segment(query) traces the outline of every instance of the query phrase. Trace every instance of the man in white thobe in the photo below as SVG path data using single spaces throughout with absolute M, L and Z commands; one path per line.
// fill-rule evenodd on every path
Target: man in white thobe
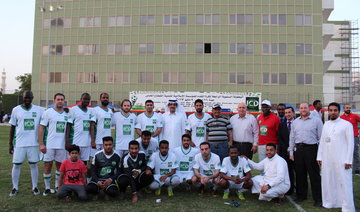
M 286 161 L 276 153 L 276 144 L 270 143 L 266 145 L 266 155 L 267 157 L 258 163 L 253 162 L 253 161 L 248 159 L 249 164 L 251 168 L 264 172 L 264 175 L 258 175 L 252 178 L 253 184 L 252 193 L 260 193 L 259 200 L 264 200 L 269 201 L 276 197 L 279 201 L 284 198 L 284 194 L 289 190 L 290 186 L 290 182 L 287 165 Z
M 161 135 L 162 140 L 167 140 L 169 143 L 169 147 L 171 151 L 178 147 L 182 145 L 182 136 L 187 131 L 185 131 L 187 120 L 186 115 L 183 109 L 182 105 L 178 104 L 178 101 L 175 99 L 170 99 L 166 107 L 166 111 L 163 115 L 162 117 L 163 121 L 163 128 L 161 134 Z
M 328 109 L 330 120 L 326 122 L 322 130 L 322 135 L 320 141 L 317 157 L 317 161 L 321 167 L 321 175 L 322 197 L 323 207 L 328 208 L 340 208 L 341 206 L 343 212 L 350 212 L 355 211 L 355 208 L 353 198 L 352 167 L 353 154 L 354 148 L 353 129 L 351 124 L 343 119 L 339 118 L 340 110 L 340 105 L 334 102 L 329 104 Z

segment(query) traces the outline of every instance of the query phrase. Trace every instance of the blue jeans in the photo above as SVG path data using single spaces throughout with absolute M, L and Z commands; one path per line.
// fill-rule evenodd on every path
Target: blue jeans
M 223 159 L 228 156 L 228 142 L 210 142 L 211 150 L 211 152 L 216 154 L 220 157 L 221 163 Z

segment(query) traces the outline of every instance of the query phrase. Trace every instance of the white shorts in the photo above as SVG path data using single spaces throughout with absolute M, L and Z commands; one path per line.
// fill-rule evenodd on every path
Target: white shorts
M 96 148 L 91 148 L 91 155 L 89 156 L 94 157 L 97 152 L 103 149 L 103 145 L 101 144 L 96 144 Z
M 154 181 L 158 183 L 159 183 L 160 187 L 164 185 L 169 186 L 173 179 L 178 178 L 179 178 L 178 175 L 174 174 L 176 175 L 172 175 L 171 177 L 167 177 L 165 181 L 160 181 L 160 177 L 163 177 L 160 175 L 154 175 Z
M 86 147 L 80 147 L 80 155 L 79 159 L 83 161 L 89 161 L 91 152 L 92 151 L 92 147 L 90 146 Z
M 16 147 L 14 148 L 13 159 L 13 164 L 17 164 L 19 165 L 23 163 L 26 157 L 29 163 L 37 163 L 39 160 L 39 147 L 37 146 L 30 146 L 28 147 Z
M 176 175 L 178 175 L 180 179 L 180 182 L 187 181 L 187 180 L 191 180 L 194 175 L 195 174 L 191 171 L 183 172 L 178 171 L 177 170 Z
M 63 160 L 67 159 L 67 157 L 68 155 L 66 150 L 64 149 L 47 149 L 45 154 L 42 154 L 41 159 L 42 161 L 46 162 L 50 162 L 54 161 L 62 163 Z
M 234 181 L 228 180 L 230 187 L 229 185 L 229 189 L 235 189 L 239 192 L 243 192 L 247 190 L 248 189 L 245 189 L 243 188 L 244 182 L 240 183 L 241 184 L 236 184 Z

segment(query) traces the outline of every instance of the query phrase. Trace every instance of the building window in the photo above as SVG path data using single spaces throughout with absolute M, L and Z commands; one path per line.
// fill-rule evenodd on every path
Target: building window
M 263 44 L 262 46 L 262 50 L 263 54 L 281 55 L 283 55 L 287 53 L 287 44 L 283 43 L 273 43 L 269 44 Z
M 249 55 L 253 54 L 253 44 L 245 43 L 230 43 L 229 46 L 229 53 L 232 54 L 234 54 Z
M 312 15 L 296 14 L 295 17 L 295 25 L 298 26 L 308 26 L 312 25 Z
M 44 19 L 43 22 L 43 28 L 47 29 L 51 27 L 52 28 L 70 28 L 71 26 L 71 18 L 57 18 L 53 19 Z
M 187 73 L 185 72 L 163 72 L 162 75 L 162 83 L 165 84 L 185 84 L 187 79 Z
M 196 46 L 195 52 L 198 54 L 216 54 L 220 53 L 220 44 L 218 43 L 197 43 Z
M 69 72 L 62 72 L 61 71 L 62 75 L 61 83 L 69 83 Z
M 164 15 L 163 18 L 163 24 L 166 25 L 186 25 L 187 23 L 187 16 L 185 15 Z
M 148 15 L 144 16 L 140 16 L 140 25 L 155 25 L 155 16 L 153 15 Z
M 106 83 L 129 83 L 130 79 L 129 81 L 129 72 L 107 72 L 106 75 Z
M 219 84 L 220 82 L 220 73 L 218 72 L 205 72 L 207 73 L 203 73 L 203 80 L 202 80 L 204 84 Z
M 296 55 L 312 55 L 312 44 L 305 44 L 300 43 L 296 44 Z
M 299 85 L 312 85 L 313 83 L 312 77 L 312 73 L 305 73 L 307 74 L 301 73 L 297 73 L 296 76 L 296 84 Z
M 176 43 L 165 43 L 164 45 L 163 43 L 163 48 L 162 53 L 165 54 L 182 54 L 186 53 L 187 49 L 187 44 L 181 43 L 180 44 Z
M 232 84 L 253 84 L 253 73 L 238 73 L 232 72 L 230 73 L 229 74 L 229 83 Z
M 108 47 L 108 55 L 130 55 L 131 53 L 131 45 L 129 44 L 109 44 Z
M 198 84 L 203 84 L 204 80 L 203 79 L 203 72 L 195 72 L 195 83 Z
M 50 45 L 50 49 L 49 50 L 49 46 L 45 45 L 47 46 L 43 46 L 42 50 L 42 54 L 43 56 L 54 55 L 70 55 L 70 46 L 68 45 Z
M 139 54 L 154 54 L 155 44 L 139 44 Z
M 131 24 L 131 16 L 113 16 L 108 18 L 108 25 L 109 27 L 124 26 L 130 26 Z
M 90 44 L 86 45 L 78 45 L 78 55 L 95 55 L 99 54 L 100 50 L 100 45 L 98 44 Z
M 101 25 L 101 17 L 80 17 L 80 27 L 100 27 Z
M 252 25 L 253 23 L 253 15 L 251 14 L 230 14 L 229 17 L 229 24 L 246 25 Z
M 97 72 L 79 72 L 78 71 L 77 76 L 76 82 L 79 83 L 98 83 L 98 79 L 99 77 Z
M 219 14 L 197 14 L 196 17 L 196 24 L 199 25 L 219 25 L 221 23 L 220 16 Z
M 284 14 L 263 14 L 262 17 L 262 24 L 265 25 L 286 25 L 287 21 L 286 15 Z
M 139 72 L 138 75 L 138 83 L 153 83 L 154 81 L 154 74 L 151 72 Z
M 285 73 L 263 73 L 263 84 L 270 84 L 274 85 L 279 84 L 287 84 L 287 74 Z

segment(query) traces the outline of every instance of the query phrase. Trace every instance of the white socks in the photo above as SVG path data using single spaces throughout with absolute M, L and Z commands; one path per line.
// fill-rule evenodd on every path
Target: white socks
M 60 175 L 60 171 L 56 171 L 55 182 L 55 188 L 58 188 L 58 182 Z
M 17 191 L 18 190 L 18 186 L 19 182 L 20 174 L 21 165 L 19 165 L 13 164 L 12 173 L 12 179 L 13 189 L 14 187 Z
M 44 173 L 43 175 L 45 186 L 46 191 L 48 189 L 50 189 L 51 180 L 51 176 L 52 176 L 50 172 L 50 174 L 46 174 Z
M 29 164 L 31 174 L 32 184 L 32 189 L 36 188 L 38 184 L 38 174 L 39 176 L 38 168 L 37 164 Z

